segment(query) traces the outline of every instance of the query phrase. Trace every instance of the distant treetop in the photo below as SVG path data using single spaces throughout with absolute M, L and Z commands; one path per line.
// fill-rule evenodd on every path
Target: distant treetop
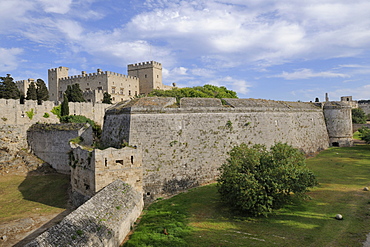
M 191 87 L 181 88 L 174 88 L 170 90 L 154 90 L 147 96 L 151 97 L 155 96 L 162 97 L 175 97 L 178 103 L 182 97 L 187 97 L 210 98 L 238 98 L 236 92 L 229 90 L 225 87 L 223 86 L 219 87 L 211 85 L 205 85 L 203 86 L 198 86 L 190 88 Z

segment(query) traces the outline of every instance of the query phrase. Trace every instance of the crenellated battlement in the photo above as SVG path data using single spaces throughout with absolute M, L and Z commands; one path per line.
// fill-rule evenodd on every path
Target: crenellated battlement
M 100 77 L 104 78 L 107 76 L 113 76 L 120 77 L 124 79 L 128 79 L 137 81 L 140 79 L 134 76 L 124 75 L 124 74 L 108 71 L 102 71 L 100 72 L 88 73 L 82 72 L 82 74 L 59 78 L 60 81 L 64 81 L 78 79 L 83 79 L 96 78 Z
M 148 68 L 154 67 L 155 68 L 162 69 L 162 64 L 158 62 L 154 61 L 146 61 L 148 62 L 143 62 L 139 63 L 131 64 L 128 65 L 128 70 L 135 70 L 139 69 Z

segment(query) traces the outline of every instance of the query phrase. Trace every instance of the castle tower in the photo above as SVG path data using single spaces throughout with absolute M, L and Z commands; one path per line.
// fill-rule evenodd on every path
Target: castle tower
M 48 72 L 48 78 L 49 96 L 49 100 L 52 101 L 61 101 L 63 96 L 59 91 L 59 79 L 61 78 L 68 77 L 68 69 L 69 68 L 60 66 L 61 67 L 49 69 Z
M 353 146 L 352 120 L 351 110 L 351 106 L 344 102 L 326 102 L 323 108 L 325 120 L 329 137 L 329 146 Z
M 140 94 L 146 94 L 150 93 L 153 89 L 164 89 L 165 87 L 162 83 L 162 64 L 154 61 L 149 61 L 151 62 L 146 62 L 128 65 L 128 75 L 130 76 L 134 76 L 138 78 L 139 78 L 139 90 Z

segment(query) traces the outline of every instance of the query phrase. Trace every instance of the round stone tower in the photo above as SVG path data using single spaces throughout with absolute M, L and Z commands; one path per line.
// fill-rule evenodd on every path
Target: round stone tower
M 326 125 L 329 137 L 329 146 L 338 146 L 342 147 L 347 146 L 353 146 L 352 118 L 351 111 L 351 106 L 343 102 L 325 102 L 323 108 Z

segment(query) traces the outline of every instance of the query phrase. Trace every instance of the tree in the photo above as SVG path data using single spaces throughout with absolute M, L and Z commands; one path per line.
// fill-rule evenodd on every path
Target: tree
M 359 137 L 360 135 L 361 140 L 363 140 L 368 144 L 370 144 L 370 129 L 366 127 L 362 127 L 359 129 L 358 130 L 360 134 Z
M 301 199 L 305 197 L 305 193 L 309 188 L 314 186 L 318 183 L 313 173 L 306 168 L 305 159 L 303 153 L 287 144 L 277 143 L 268 150 L 262 145 L 255 145 L 250 148 L 245 144 L 234 147 L 229 154 L 230 156 L 225 164 L 220 167 L 221 174 L 218 180 L 218 190 L 223 200 L 237 210 L 255 216 L 262 215 L 266 215 L 274 209 L 282 206 L 292 200 L 292 193 L 297 198 Z
M 111 96 L 108 92 L 104 92 L 103 97 L 102 103 L 111 104 L 112 104 L 112 100 Z
M 85 102 L 85 100 L 83 96 L 82 91 L 80 88 L 79 84 L 75 83 L 77 84 L 69 85 L 67 87 L 67 91 L 66 89 L 65 93 L 70 103 L 71 102 Z
M 32 80 L 27 90 L 26 99 L 29 100 L 37 100 L 37 93 L 35 84 Z
M 8 73 L 6 77 L 0 77 L 0 98 L 11 99 L 19 99 L 20 97 L 20 92 L 13 80 L 13 79 L 10 75 Z
M 367 118 L 365 112 L 360 108 L 356 108 L 352 109 L 352 123 L 359 124 L 365 124 L 367 119 L 365 118 Z
M 219 87 L 211 85 L 205 85 L 203 86 L 199 86 L 191 88 L 190 87 L 182 88 L 174 88 L 170 90 L 154 90 L 147 96 L 170 97 L 175 97 L 178 103 L 179 103 L 180 99 L 184 97 L 188 97 L 211 98 L 237 98 L 237 93 L 224 87 L 223 86 Z
M 47 101 L 49 98 L 49 93 L 44 81 L 41 79 L 37 79 L 36 86 L 37 99 L 39 104 L 41 104 L 42 101 Z
M 69 114 L 69 106 L 68 104 L 69 102 L 66 94 L 64 94 L 64 99 L 61 105 L 61 111 L 60 115 L 61 117 L 65 116 L 68 116 Z

